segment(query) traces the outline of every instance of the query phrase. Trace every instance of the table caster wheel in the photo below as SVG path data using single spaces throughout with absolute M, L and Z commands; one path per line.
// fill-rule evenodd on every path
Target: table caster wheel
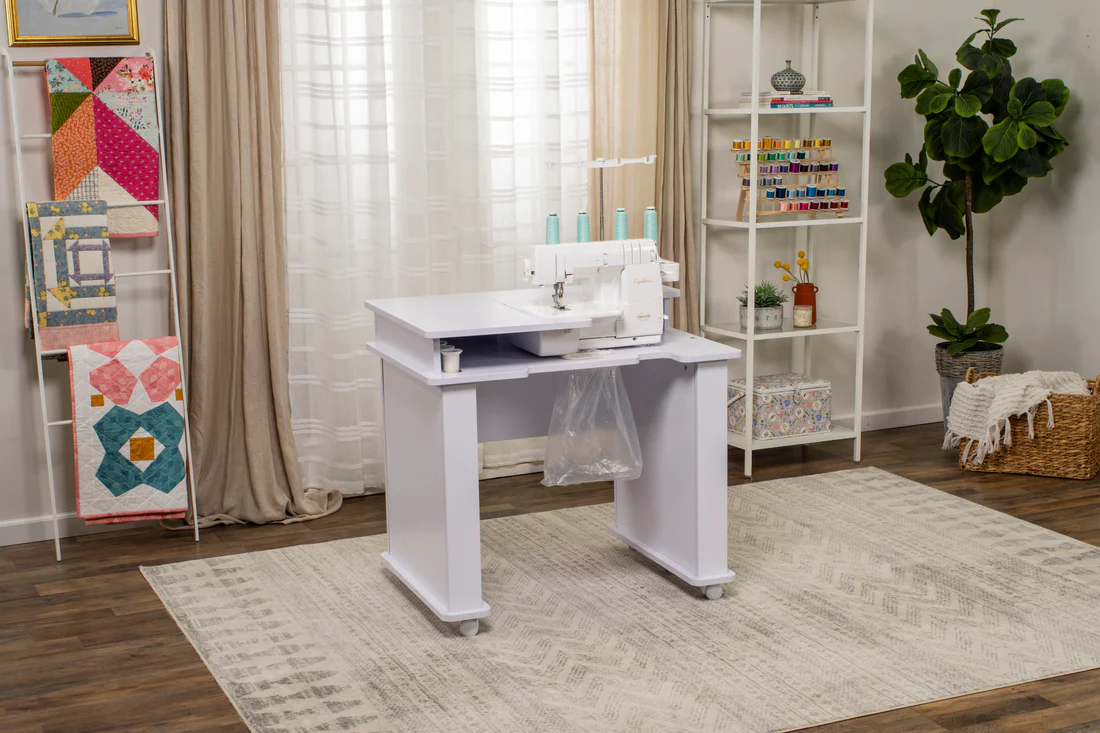
M 702 589 L 705 597 L 710 600 L 717 600 L 723 596 L 724 590 L 721 585 L 710 585 Z
M 479 621 L 475 619 L 461 621 L 459 624 L 459 630 L 460 634 L 466 637 L 471 637 L 477 635 L 479 630 Z

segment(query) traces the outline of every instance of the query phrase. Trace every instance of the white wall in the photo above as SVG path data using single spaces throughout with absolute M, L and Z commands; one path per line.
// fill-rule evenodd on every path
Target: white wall
M 24 241 L 9 108 L 7 79 L 2 79 L 0 95 L 0 237 L 4 245 L 0 250 L 0 405 L 0 545 L 51 538 L 50 512 L 33 345 L 23 330 Z M 119 280 L 118 299 L 120 331 L 123 338 L 151 337 L 169 334 L 167 280 L 161 277 Z M 86 55 L 140 55 L 146 46 L 160 57 L 163 45 L 163 3 L 153 0 L 139 2 L 140 46 L 39 48 L 8 49 L 15 60 Z M 16 69 L 16 88 L 22 133 L 49 132 L 48 102 L 41 70 Z M 51 428 L 60 510 L 69 514 L 62 531 L 67 534 L 83 531 L 83 522 L 71 517 L 75 507 L 71 431 L 64 427 Z M 167 252 L 163 234 L 155 239 L 116 239 L 111 243 L 116 271 L 159 269 L 167 266 Z M 48 140 L 33 140 L 23 146 L 29 200 L 52 200 L 52 171 Z M 70 412 L 67 365 L 46 361 L 48 411 L 52 419 L 66 419 Z
M 1085 163 L 1094 159 L 1085 115 L 1100 93 L 1095 36 L 1100 29 L 1100 3 L 966 0 L 877 0 L 874 40 L 865 388 L 866 427 L 874 428 L 939 420 L 938 381 L 933 364 L 933 338 L 926 333 L 927 314 L 948 307 L 957 313 L 966 309 L 962 240 L 952 242 L 943 232 L 929 238 L 916 211 L 916 197 L 895 201 L 882 186 L 884 168 L 921 148 L 923 120 L 913 112 L 913 101 L 900 99 L 896 76 L 921 46 L 940 67 L 943 80 L 954 66 L 954 51 L 979 24 L 973 19 L 983 7 L 1000 6 L 1003 17 L 1026 18 L 1002 31 L 1021 48 L 1014 60 L 1016 76 L 1062 77 L 1074 95 L 1058 126 L 1073 144 L 1046 179 L 1032 179 L 1025 191 L 976 221 L 977 306 L 987 305 L 1012 336 L 1006 345 L 1006 369 L 1073 369 L 1091 378 L 1100 370 L 1100 342 L 1094 322 L 1100 300 L 1094 281 L 1100 266 L 1093 212 L 1100 197 L 1100 169 Z M 822 5 L 820 86 L 833 93 L 838 105 L 859 104 L 862 98 L 863 2 Z M 711 107 L 734 106 L 751 83 L 751 8 L 712 8 Z M 816 237 L 815 282 L 821 287 L 819 311 L 847 320 L 855 316 L 856 227 L 838 227 Z M 711 229 L 707 321 L 735 320 L 734 298 L 744 286 L 745 233 Z M 708 217 L 732 218 L 738 178 L 728 150 L 731 138 L 749 138 L 748 121 L 711 121 Z M 809 66 L 800 55 L 809 26 L 807 9 L 765 8 L 762 89 L 787 57 L 803 71 Z M 834 381 L 835 413 L 851 412 L 853 336 L 812 338 L 812 371 Z M 857 116 L 824 117 L 816 136 L 832 136 L 853 208 L 858 195 L 859 131 Z M 793 234 L 773 233 L 761 237 L 759 276 L 777 280 L 774 259 L 793 260 L 797 244 Z M 702 99 L 703 6 L 695 5 L 694 133 L 697 163 Z M 789 343 L 762 343 L 766 370 L 788 367 Z M 781 118 L 763 118 L 761 133 L 794 137 L 798 129 Z

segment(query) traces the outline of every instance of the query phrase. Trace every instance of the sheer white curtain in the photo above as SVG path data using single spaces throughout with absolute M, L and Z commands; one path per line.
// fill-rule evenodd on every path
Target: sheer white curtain
M 290 328 L 290 374 L 293 423 L 306 486 L 333 488 L 352 494 L 379 488 L 383 484 L 380 365 L 364 348 L 373 336 L 373 321 L 362 305 L 367 298 L 497 289 L 519 286 L 517 256 L 524 246 L 542 241 L 545 214 L 558 210 L 567 221 L 586 205 L 586 180 L 581 169 L 550 167 L 545 164 L 587 158 L 588 94 L 585 0 L 281 0 Z

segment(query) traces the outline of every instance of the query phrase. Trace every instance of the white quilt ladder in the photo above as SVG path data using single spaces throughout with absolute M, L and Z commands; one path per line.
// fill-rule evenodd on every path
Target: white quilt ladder
M 108 208 L 162 205 L 162 220 L 166 229 L 169 264 L 167 269 L 115 273 L 117 278 L 167 276 L 170 281 L 173 325 L 180 342 L 180 363 L 183 397 L 184 435 L 187 458 L 187 475 L 194 540 L 199 541 L 200 535 L 197 520 L 197 506 L 193 470 L 186 376 L 183 356 L 175 259 L 175 247 L 166 170 L 166 151 L 163 118 L 161 69 L 152 50 L 146 47 L 145 53 L 153 62 L 155 79 L 156 107 L 159 130 L 159 184 L 163 199 L 117 204 L 108 204 Z M 15 69 L 38 69 L 40 73 L 45 64 L 44 60 L 13 60 L 7 50 L 0 51 L 7 74 L 9 105 L 16 157 L 16 168 L 25 242 L 26 281 L 33 282 L 31 244 L 26 207 L 28 200 L 24 172 L 22 147 L 25 140 L 52 138 L 50 133 L 21 134 L 15 87 Z M 73 419 L 50 420 L 47 413 L 43 367 L 43 359 L 66 355 L 66 350 L 40 350 L 36 298 L 30 297 L 31 320 L 37 357 L 37 370 L 42 424 L 56 558 L 60 562 L 62 558 L 56 485 L 52 459 L 51 428 L 72 425 Z

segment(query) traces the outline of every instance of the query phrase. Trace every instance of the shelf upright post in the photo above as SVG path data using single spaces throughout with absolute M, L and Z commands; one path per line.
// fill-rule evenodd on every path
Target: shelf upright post
M 707 112 L 709 108 L 709 81 L 711 18 L 711 5 L 708 1 L 704 6 L 704 23 L 702 68 L 701 151 L 701 207 L 699 253 L 699 325 L 706 324 L 707 245 L 708 235 L 706 222 L 707 216 L 709 137 L 709 127 L 710 121 Z
M 762 0 L 753 0 L 753 30 L 751 70 L 752 76 L 751 87 L 752 103 L 750 119 L 750 184 L 747 271 L 748 291 L 747 296 L 745 410 L 744 432 L 745 438 L 744 461 L 744 475 L 750 478 L 752 473 L 753 427 L 753 388 L 755 353 L 755 299 L 754 295 L 757 267 L 758 204 L 760 116 L 759 98 L 762 45 Z
M 869 210 L 871 117 L 874 0 L 865 0 L 866 6 L 864 85 L 862 144 L 861 214 L 858 275 L 856 352 L 853 422 L 855 437 L 853 452 L 853 460 L 858 463 L 861 459 L 864 351 L 866 298 L 868 224 Z

